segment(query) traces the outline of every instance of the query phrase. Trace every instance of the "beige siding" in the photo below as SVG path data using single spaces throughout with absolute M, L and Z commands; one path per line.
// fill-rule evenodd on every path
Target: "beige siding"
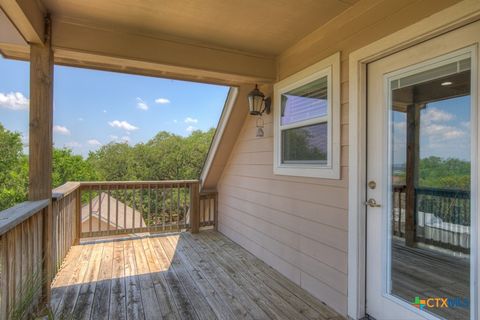
M 273 144 L 272 115 L 265 117 L 265 138 L 255 138 L 255 118 L 247 117 L 219 184 L 219 230 L 252 252 L 285 275 L 342 313 L 346 314 L 347 276 L 347 187 L 346 180 L 332 180 L 273 175 Z M 344 162 L 342 166 L 342 178 L 347 176 L 347 168 Z
M 338 51 L 342 52 L 341 79 L 341 180 L 333 180 L 273 175 L 273 139 L 272 116 L 265 116 L 265 138 L 255 138 L 255 118 L 248 115 L 218 184 L 219 198 L 219 230 L 237 242 L 323 301 L 343 314 L 347 314 L 347 262 L 348 216 L 347 212 L 348 182 L 348 53 L 432 14 L 459 1 L 451 0 L 409 0 L 387 1 L 362 1 L 284 52 L 277 60 L 278 80 L 282 79 Z

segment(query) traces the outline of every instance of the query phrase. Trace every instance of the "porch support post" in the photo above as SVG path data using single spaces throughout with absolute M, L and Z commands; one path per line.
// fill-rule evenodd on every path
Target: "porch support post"
M 407 157 L 406 162 L 406 204 L 405 227 L 405 233 L 406 245 L 411 247 L 415 246 L 416 238 L 416 189 L 418 185 L 419 159 L 419 143 L 420 121 L 420 111 L 421 105 L 413 103 L 407 107 L 407 148 L 406 153 Z
M 52 194 L 52 147 L 53 143 L 52 139 L 53 97 L 53 52 L 51 46 L 51 29 L 50 20 L 47 16 L 45 20 L 45 36 L 43 44 L 32 43 L 30 46 L 30 86 L 29 141 L 29 200 L 34 200 L 49 199 L 51 202 Z M 46 210 L 43 219 L 43 267 L 44 297 L 48 302 L 50 298 L 50 285 L 53 267 L 52 264 L 52 207 L 51 203 Z

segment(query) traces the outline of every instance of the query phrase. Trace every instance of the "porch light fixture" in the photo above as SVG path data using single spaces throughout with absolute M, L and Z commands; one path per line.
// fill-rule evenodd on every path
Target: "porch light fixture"
M 268 115 L 270 112 L 271 102 L 271 98 L 269 97 L 265 98 L 265 95 L 258 89 L 258 85 L 256 85 L 254 90 L 251 91 L 248 95 L 248 99 L 249 109 L 250 115 L 254 115 L 261 116 L 265 111 Z

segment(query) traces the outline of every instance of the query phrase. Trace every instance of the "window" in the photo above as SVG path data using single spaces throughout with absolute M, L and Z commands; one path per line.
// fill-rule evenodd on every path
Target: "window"
M 340 54 L 338 53 L 306 69 L 283 80 L 274 86 L 274 117 L 275 121 L 274 168 L 274 174 L 284 175 L 303 176 L 336 179 L 340 179 L 340 103 L 339 99 L 340 75 Z

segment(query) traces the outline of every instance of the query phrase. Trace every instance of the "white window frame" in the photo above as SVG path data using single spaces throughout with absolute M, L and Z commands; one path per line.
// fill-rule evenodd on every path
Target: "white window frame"
M 281 81 L 274 85 L 274 174 L 281 175 L 312 177 L 331 179 L 340 179 L 340 52 L 337 53 Z M 282 130 L 290 129 L 324 122 L 328 122 L 327 139 L 327 165 L 315 163 L 282 163 L 282 151 L 281 136 Z M 327 112 L 326 116 L 309 119 L 285 125 L 281 125 L 281 95 L 301 86 L 321 78 L 327 76 L 328 95 Z

